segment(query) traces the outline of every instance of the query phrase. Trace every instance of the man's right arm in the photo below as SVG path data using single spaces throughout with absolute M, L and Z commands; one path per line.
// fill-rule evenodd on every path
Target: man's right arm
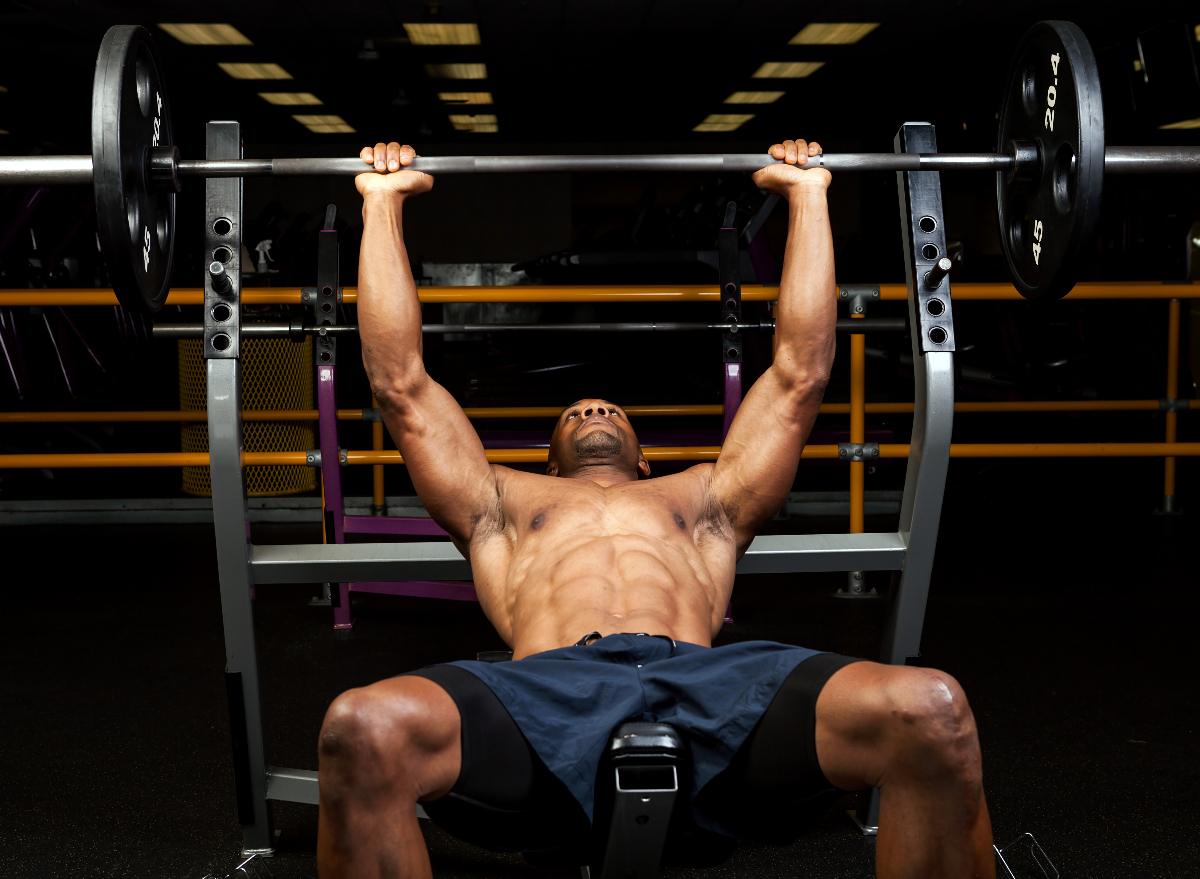
M 423 365 L 421 308 L 402 236 L 402 212 L 407 197 L 429 190 L 433 179 L 422 172 L 400 170 L 416 156 L 411 147 L 392 144 L 363 149 L 362 158 L 389 174 L 365 173 L 355 179 L 363 198 L 364 229 L 360 256 L 358 298 L 358 323 L 365 369 L 386 425 L 401 452 L 416 489 L 432 518 L 446 530 L 465 553 L 477 528 L 495 525 L 499 520 L 499 500 L 496 477 L 476 432 L 453 397 L 427 374 Z

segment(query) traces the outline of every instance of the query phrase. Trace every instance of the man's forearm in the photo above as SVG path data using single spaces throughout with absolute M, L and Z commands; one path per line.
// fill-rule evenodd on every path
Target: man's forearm
M 358 297 L 358 319 L 364 366 L 371 384 L 382 400 L 407 379 L 422 369 L 421 308 L 402 236 L 403 197 L 391 192 L 368 193 L 363 208 L 364 229 L 360 255 Z
M 789 229 L 776 312 L 776 344 L 775 367 L 791 380 L 825 382 L 832 364 L 835 344 L 836 312 L 834 255 L 825 188 L 821 186 L 796 184 L 788 195 L 789 213 Z

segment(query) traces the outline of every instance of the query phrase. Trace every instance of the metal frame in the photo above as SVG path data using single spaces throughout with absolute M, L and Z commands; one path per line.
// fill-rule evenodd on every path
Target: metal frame
M 234 356 L 209 358 L 209 421 L 214 515 L 229 673 L 231 678 L 231 717 L 239 782 L 239 810 L 246 852 L 270 853 L 272 840 L 268 799 L 317 803 L 317 777 L 313 771 L 269 767 L 265 757 L 251 598 L 252 583 L 455 580 L 472 579 L 468 562 L 449 542 L 294 545 L 253 545 L 249 539 L 241 444 L 241 410 L 238 395 L 239 362 Z M 937 323 L 946 328 L 952 345 L 923 352 L 922 334 L 914 333 L 913 356 L 916 396 L 913 432 L 899 526 L 896 533 L 759 536 L 736 567 L 739 574 L 863 570 L 894 570 L 890 612 L 880 659 L 897 665 L 918 657 L 947 469 L 954 399 L 951 313 L 948 307 Z M 942 229 L 940 180 L 937 171 L 898 171 L 911 326 L 924 328 L 918 286 L 929 263 L 920 256 L 919 217 L 933 215 Z M 906 122 L 896 139 L 896 153 L 929 152 L 936 148 L 933 125 Z M 209 210 L 236 211 L 240 235 L 240 180 L 209 179 Z M 236 158 L 237 126 L 233 123 L 209 123 L 209 156 Z M 338 467 L 324 467 L 327 493 L 336 479 L 339 485 L 325 503 L 341 510 L 340 480 L 333 476 Z M 332 364 L 318 386 L 330 386 L 320 408 L 336 413 Z M 868 832 L 877 825 L 878 795 L 863 817 Z M 330 449 L 322 430 L 323 460 L 337 461 L 336 437 Z M 949 281 L 937 288 L 949 305 Z

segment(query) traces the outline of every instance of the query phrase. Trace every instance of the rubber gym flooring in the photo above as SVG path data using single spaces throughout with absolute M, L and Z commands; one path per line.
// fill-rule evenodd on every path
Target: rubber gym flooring
M 1196 790 L 1200 787 L 1196 532 L 1200 500 L 1191 481 L 1180 486 L 1181 501 L 1195 513 L 1168 519 L 1151 515 L 1160 462 L 954 462 L 923 639 L 924 663 L 957 675 L 971 699 L 981 730 L 987 795 L 998 841 L 1032 831 L 1064 877 L 1192 877 L 1200 875 Z M 0 875 L 28 877 L 155 877 L 191 879 L 235 867 L 240 838 L 233 797 L 215 561 L 210 528 L 203 526 L 8 528 L 3 534 L 5 599 L 0 756 Z M 315 738 L 325 707 L 339 691 L 427 663 L 469 656 L 501 644 L 475 604 L 363 595 L 355 598 L 357 625 L 353 632 L 333 632 L 329 608 L 308 606 L 314 586 L 260 587 L 256 604 L 270 762 L 285 767 L 316 768 Z M 735 593 L 735 620 L 721 640 L 768 638 L 870 657 L 876 655 L 885 602 L 834 600 L 839 575 L 742 578 Z M 707 871 L 664 870 L 664 876 L 869 877 L 874 849 L 837 810 L 793 845 L 781 848 L 742 844 L 726 865 Z M 436 877 L 577 876 L 573 871 L 538 870 L 516 857 L 483 852 L 427 827 Z M 276 803 L 279 853 L 269 866 L 274 879 L 315 876 L 316 807 Z M 258 528 L 258 543 L 318 540 L 310 527 Z M 845 521 L 802 520 L 802 530 L 841 530 Z M 881 518 L 869 530 L 894 527 Z

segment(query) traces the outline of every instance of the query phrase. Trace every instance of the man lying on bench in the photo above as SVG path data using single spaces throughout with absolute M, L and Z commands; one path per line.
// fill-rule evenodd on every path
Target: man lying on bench
M 428 877 L 432 871 L 414 808 L 419 801 L 435 822 L 470 842 L 507 851 L 547 851 L 587 836 L 598 764 L 612 731 L 625 719 L 669 722 L 691 742 L 691 812 L 698 827 L 737 838 L 792 839 L 843 791 L 876 786 L 882 791 L 876 864 L 878 877 L 992 877 L 994 863 L 975 723 L 965 695 L 953 677 L 931 669 L 889 666 L 772 642 L 752 641 L 711 648 L 733 590 L 736 561 L 785 500 L 829 377 L 835 346 L 835 273 L 826 197 L 830 173 L 802 167 L 820 146 L 791 139 L 769 149 L 783 163 L 756 172 L 754 183 L 789 202 L 789 236 L 778 300 L 775 360 L 742 402 L 717 461 L 654 480 L 624 410 L 604 399 L 584 398 L 562 412 L 551 439 L 546 476 L 489 464 L 477 434 L 452 396 L 426 374 L 422 359 L 421 309 L 401 234 L 404 200 L 433 186 L 430 175 L 404 169 L 416 153 L 396 142 L 362 150 L 376 171 L 355 178 L 365 201 L 357 311 L 364 363 L 383 416 L 426 509 L 470 561 L 481 607 L 514 653 L 512 663 L 459 662 L 434 666 L 339 695 L 328 710 L 320 736 L 319 868 L 323 877 Z

